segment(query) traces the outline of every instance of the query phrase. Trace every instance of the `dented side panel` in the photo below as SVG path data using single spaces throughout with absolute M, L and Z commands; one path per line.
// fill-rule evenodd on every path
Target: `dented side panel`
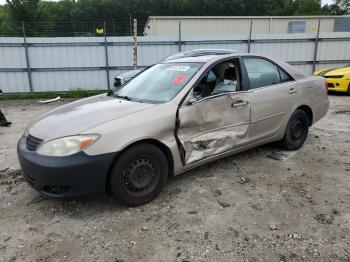
M 192 105 L 182 106 L 179 110 L 179 118 L 180 126 L 178 132 L 178 136 L 185 151 L 185 164 L 189 164 L 232 149 L 248 142 L 249 134 L 250 112 L 249 93 L 230 93 L 223 95 L 205 99 Z M 235 106 L 240 104 L 245 104 L 241 106 Z

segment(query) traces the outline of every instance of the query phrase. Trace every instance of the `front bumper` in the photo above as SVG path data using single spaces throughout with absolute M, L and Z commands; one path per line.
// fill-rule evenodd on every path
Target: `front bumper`
M 85 195 L 105 193 L 107 176 L 117 153 L 113 153 L 94 156 L 90 156 L 82 152 L 66 157 L 55 157 L 43 156 L 31 151 L 27 150 L 24 136 L 19 141 L 17 148 L 18 157 L 21 167 L 23 176 L 30 186 L 41 193 L 48 196 L 58 198 L 67 198 Z
M 345 92 L 349 91 L 348 90 L 349 85 L 350 81 L 345 79 L 339 79 L 327 78 L 326 80 L 328 91 Z

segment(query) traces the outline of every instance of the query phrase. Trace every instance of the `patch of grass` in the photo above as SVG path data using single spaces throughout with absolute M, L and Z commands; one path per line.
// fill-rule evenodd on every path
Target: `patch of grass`
M 26 99 L 50 99 L 55 98 L 59 96 L 62 98 L 82 98 L 100 94 L 108 92 L 105 90 L 84 90 L 78 89 L 76 90 L 72 90 L 64 92 L 42 92 L 24 93 L 20 93 L 6 94 L 0 95 L 0 101 L 3 100 Z

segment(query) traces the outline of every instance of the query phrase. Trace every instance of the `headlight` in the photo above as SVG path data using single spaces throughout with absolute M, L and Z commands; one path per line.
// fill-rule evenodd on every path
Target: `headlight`
M 68 156 L 79 152 L 87 148 L 93 144 L 100 136 L 96 134 L 92 134 L 90 135 L 79 135 L 60 138 L 49 141 L 43 144 L 38 148 L 36 152 L 41 155 L 61 157 L 64 156 Z

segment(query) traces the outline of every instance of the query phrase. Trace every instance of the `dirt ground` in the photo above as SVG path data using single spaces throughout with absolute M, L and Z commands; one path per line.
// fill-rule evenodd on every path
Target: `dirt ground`
M 301 150 L 286 155 L 287 160 L 281 161 L 271 158 L 271 152 L 279 154 L 277 145 L 268 145 L 217 161 L 171 179 L 158 198 L 149 204 L 138 208 L 127 208 L 106 197 L 95 197 L 73 200 L 54 200 L 41 196 L 29 187 L 21 178 L 15 150 L 17 141 L 28 124 L 42 113 L 65 102 L 61 101 L 48 105 L 40 105 L 35 101 L 1 101 L 0 106 L 8 118 L 14 122 L 11 128 L 0 128 L 0 261 L 350 261 L 350 96 L 330 96 L 331 106 L 328 116 L 311 128 L 307 142 Z

